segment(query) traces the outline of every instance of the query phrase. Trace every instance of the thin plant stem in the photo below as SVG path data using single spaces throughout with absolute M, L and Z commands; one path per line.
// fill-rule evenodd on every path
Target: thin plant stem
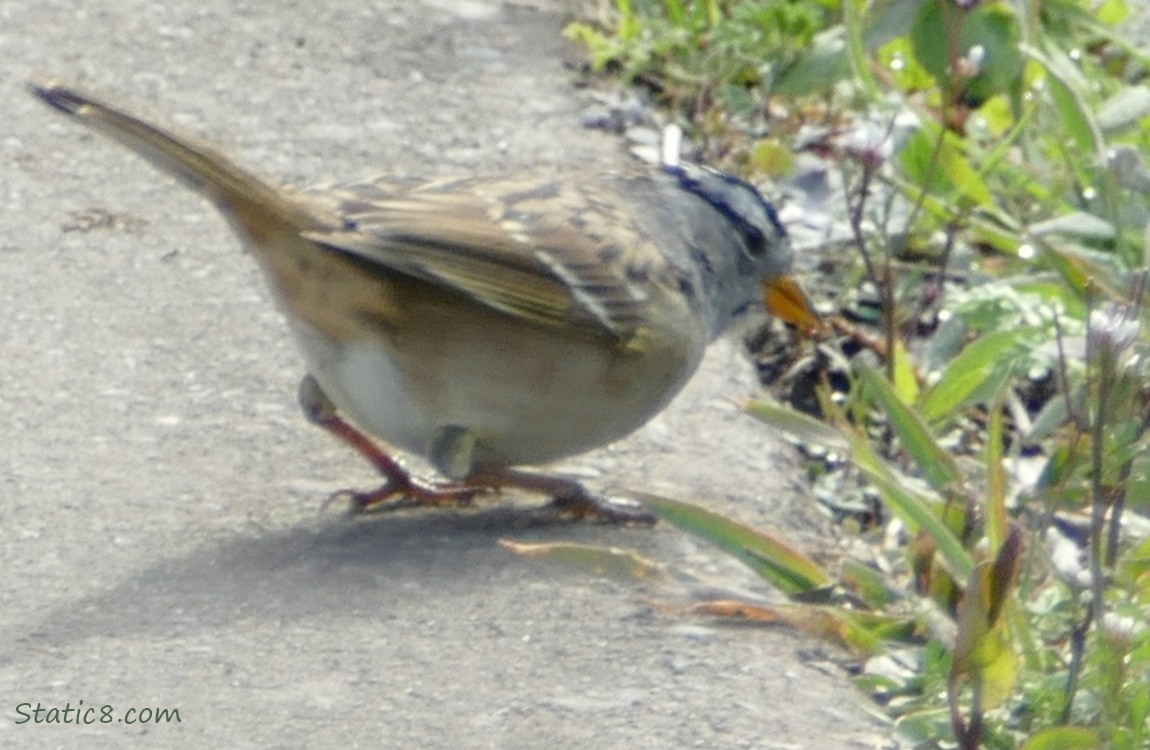
M 1087 365 L 1097 361 L 1097 367 L 1088 367 L 1090 391 L 1096 397 L 1090 426 L 1091 436 L 1091 463 L 1090 476 L 1091 502 L 1090 555 L 1091 587 L 1092 595 L 1091 608 L 1096 623 L 1102 621 L 1103 571 L 1103 531 L 1108 504 L 1104 484 L 1103 463 L 1106 415 L 1108 408 L 1108 398 L 1113 378 L 1113 354 L 1104 346 L 1098 346 L 1093 343 L 1099 336 L 1087 336 Z M 1088 294 L 1088 319 L 1094 308 L 1092 295 Z
M 1070 662 L 1067 669 L 1067 675 L 1065 691 L 1065 702 L 1059 717 L 1059 725 L 1065 725 L 1070 722 L 1073 706 L 1084 661 L 1086 646 L 1086 638 L 1093 620 L 1091 609 L 1087 609 L 1085 616 L 1082 622 L 1074 627 L 1070 636 Z

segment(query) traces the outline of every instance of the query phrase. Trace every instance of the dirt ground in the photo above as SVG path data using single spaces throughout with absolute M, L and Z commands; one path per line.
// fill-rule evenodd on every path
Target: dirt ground
M 175 3 L 148 0 L 8 0 L 0 5 L 0 161 L 0 406 L 7 422 L 0 452 L 0 747 L 454 748 L 890 748 L 889 734 L 847 683 L 831 648 L 794 633 L 678 617 L 657 605 L 686 601 L 704 585 L 768 595 L 749 572 L 670 528 L 639 529 L 580 524 L 520 530 L 500 511 L 426 513 L 350 519 L 319 505 L 335 489 L 371 486 L 374 478 L 363 462 L 304 421 L 294 403 L 300 363 L 254 266 L 211 207 L 114 145 L 97 139 L 35 102 L 22 88 L 32 74 L 71 78 L 210 138 L 269 176 L 296 183 L 369 177 L 381 173 L 434 175 L 544 168 L 568 162 L 610 163 L 623 157 L 614 138 L 579 127 L 581 103 L 562 64 L 562 5 L 471 0 Z M 829 529 L 802 488 L 790 449 L 732 406 L 756 387 L 735 346 L 723 343 L 676 405 L 636 436 L 565 467 L 604 485 L 652 490 L 699 502 L 783 534 L 811 552 L 827 544 Z M 500 539 L 582 541 L 630 548 L 694 572 L 705 584 L 612 581 L 584 572 L 519 558 L 497 544 Z M 79 707 L 178 709 L 180 724 L 38 724 L 21 718 L 34 707 Z

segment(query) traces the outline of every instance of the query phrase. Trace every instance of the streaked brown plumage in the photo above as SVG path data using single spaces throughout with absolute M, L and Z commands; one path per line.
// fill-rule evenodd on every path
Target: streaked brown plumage
M 311 373 L 300 392 L 309 415 L 367 454 L 388 477 L 387 487 L 359 498 L 364 504 L 402 493 L 427 501 L 470 496 L 470 485 L 520 484 L 579 495 L 578 487 L 510 470 L 514 466 L 552 461 L 610 442 L 638 428 L 665 405 L 693 374 L 707 345 L 741 310 L 761 299 L 760 283 L 770 287 L 769 300 L 788 300 L 791 321 L 816 326 L 814 313 L 786 274 L 792 257 L 783 231 L 768 204 L 747 183 L 694 166 L 607 172 L 577 171 L 551 178 L 523 175 L 431 181 L 382 180 L 298 191 L 274 187 L 195 139 L 180 136 L 70 87 L 33 83 L 32 91 L 48 104 L 123 143 L 214 201 L 259 261 L 296 337 Z M 340 414 L 393 446 L 427 456 L 444 475 L 460 483 L 442 493 L 417 486 L 383 453 L 370 448 Z

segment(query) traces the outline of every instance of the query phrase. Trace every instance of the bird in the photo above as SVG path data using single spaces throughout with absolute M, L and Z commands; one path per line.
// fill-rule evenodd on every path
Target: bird
M 393 177 L 299 189 L 280 186 L 241 166 L 198 137 L 187 136 L 66 83 L 29 81 L 29 90 L 44 103 L 123 145 L 213 202 L 257 261 L 307 366 L 297 397 L 307 418 L 349 445 L 374 465 L 384 482 L 373 490 L 344 493 L 355 510 L 470 503 L 478 493 L 517 487 L 547 496 L 556 513 L 620 520 L 651 520 L 645 511 L 614 507 L 573 479 L 530 468 L 585 452 L 631 434 L 662 410 L 695 372 L 707 347 L 745 311 L 765 302 L 777 315 L 807 332 L 821 327 L 813 305 L 790 273 L 794 254 L 774 208 L 751 183 L 692 163 L 575 168 L 547 176 L 536 171 L 427 180 Z M 441 476 L 432 482 L 414 477 L 394 455 L 397 450 L 425 457 Z

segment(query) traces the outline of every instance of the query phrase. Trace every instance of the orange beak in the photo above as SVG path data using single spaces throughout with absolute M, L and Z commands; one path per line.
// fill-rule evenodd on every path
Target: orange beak
M 824 330 L 824 324 L 806 294 L 796 281 L 791 276 L 781 275 L 764 283 L 764 301 L 768 309 L 776 316 L 809 334 L 819 334 Z

